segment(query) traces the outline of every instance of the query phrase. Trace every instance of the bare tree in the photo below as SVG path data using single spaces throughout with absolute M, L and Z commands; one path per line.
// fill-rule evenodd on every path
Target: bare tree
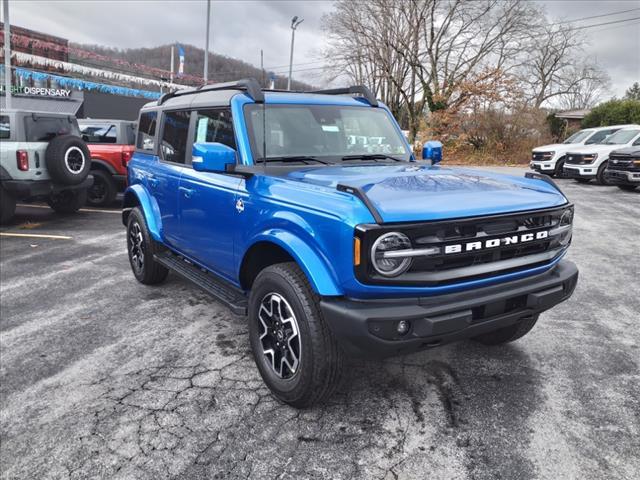
M 595 65 L 589 62 L 583 52 L 585 41 L 579 30 L 562 25 L 542 25 L 532 26 L 528 49 L 519 68 L 519 77 L 529 94 L 530 104 L 538 108 L 552 101 L 568 108 L 586 108 L 592 105 L 609 84 L 609 76 Z

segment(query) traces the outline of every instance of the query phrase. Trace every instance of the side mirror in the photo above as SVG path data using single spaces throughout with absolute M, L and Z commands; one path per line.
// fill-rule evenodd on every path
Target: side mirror
M 438 141 L 435 141 L 428 141 L 423 145 L 422 156 L 422 160 L 431 160 L 432 165 L 435 165 L 441 162 L 442 158 L 442 143 Z
M 214 142 L 212 143 L 194 143 L 192 150 L 192 165 L 195 171 L 212 172 L 225 172 L 228 165 L 236 165 L 236 151 L 233 149 L 221 143 Z

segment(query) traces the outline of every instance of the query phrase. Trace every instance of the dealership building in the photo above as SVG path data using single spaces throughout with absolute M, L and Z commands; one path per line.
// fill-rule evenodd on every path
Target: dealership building
M 81 118 L 98 118 L 135 120 L 142 105 L 159 97 L 162 91 L 183 87 L 151 75 L 145 76 L 127 70 L 126 65 L 114 69 L 104 63 L 83 59 L 70 60 L 70 53 L 79 52 L 83 55 L 91 54 L 69 45 L 69 40 L 11 25 L 11 77 L 12 108 L 71 114 Z M 3 64 L 0 68 L 0 108 L 6 109 L 5 69 Z M 0 23 L 0 39 L 3 40 L 4 24 Z

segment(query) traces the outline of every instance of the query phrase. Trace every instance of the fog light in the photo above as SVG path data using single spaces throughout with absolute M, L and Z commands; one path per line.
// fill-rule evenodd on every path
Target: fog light
M 400 335 L 404 335 L 408 332 L 410 328 L 410 324 L 408 321 L 402 320 L 397 323 L 397 331 Z

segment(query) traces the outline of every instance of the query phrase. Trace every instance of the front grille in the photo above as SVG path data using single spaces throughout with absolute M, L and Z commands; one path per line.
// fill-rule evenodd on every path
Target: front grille
M 532 160 L 535 161 L 541 161 L 550 160 L 552 156 L 552 152 L 532 152 Z
M 617 170 L 636 171 L 640 171 L 640 167 L 635 166 L 633 162 L 640 160 L 640 157 L 631 157 L 628 155 L 622 155 L 618 154 L 616 155 L 610 155 L 608 164 L 608 168 Z
M 572 164 L 579 165 L 588 164 L 592 163 L 594 159 L 592 155 L 574 154 L 568 154 L 565 160 L 565 164 Z
M 550 263 L 564 251 L 570 239 L 570 229 L 567 238 L 553 233 L 560 223 L 560 219 L 566 207 L 533 212 L 464 219 L 389 226 L 366 225 L 360 227 L 356 233 L 361 238 L 363 256 L 361 264 L 355 270 L 357 278 L 364 283 L 418 285 L 443 285 L 478 278 L 486 278 L 500 274 L 526 269 Z M 408 236 L 414 249 L 438 247 L 440 254 L 414 257 L 410 269 L 398 277 L 388 278 L 381 275 L 372 267 L 370 257 L 371 247 L 379 236 L 390 231 L 399 231 Z

